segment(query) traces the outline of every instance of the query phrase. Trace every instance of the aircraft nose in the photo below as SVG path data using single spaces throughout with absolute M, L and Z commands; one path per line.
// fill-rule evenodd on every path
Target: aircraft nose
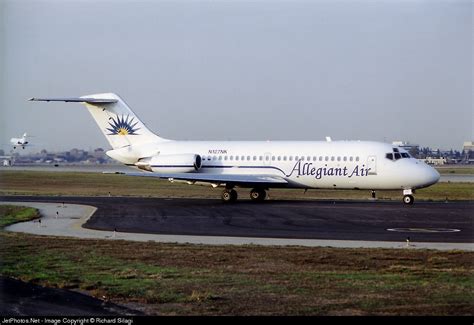
M 440 175 L 438 171 L 434 168 L 430 166 L 425 166 L 425 175 L 424 180 L 427 186 L 434 184 L 438 182 L 440 178 Z

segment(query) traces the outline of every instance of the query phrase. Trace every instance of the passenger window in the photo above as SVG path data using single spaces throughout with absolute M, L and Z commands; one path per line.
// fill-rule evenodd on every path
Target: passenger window
M 277 160 L 278 158 L 278 161 L 281 161 L 281 156 L 278 156 Z
M 284 156 L 283 159 L 285 162 L 287 160 L 287 156 Z
M 358 163 L 359 160 L 359 157 L 357 155 L 355 159 Z
M 247 156 L 247 160 L 250 161 L 251 159 L 251 157 L 249 156 Z
M 235 159 L 237 162 L 239 160 L 239 156 L 236 156 Z
M 307 161 L 311 161 L 311 157 L 309 156 L 305 157 L 307 158 Z
M 319 158 L 319 161 L 322 161 L 323 159 L 323 157 L 321 155 Z
M 232 160 L 233 160 L 233 156 L 231 155 L 229 159 Z
M 341 157 L 339 155 L 337 158 L 337 161 L 341 161 Z
M 228 156 L 224 156 L 224 160 L 228 161 L 226 160 L 228 160 Z
M 299 160 L 299 156 L 295 156 L 295 161 L 298 161 Z
M 213 160 L 217 160 L 217 156 L 213 156 Z
M 272 156 L 272 161 L 275 161 L 275 156 Z
M 348 161 L 347 160 L 347 156 L 344 156 L 343 159 L 344 162 Z
M 257 157 L 255 156 L 253 156 L 253 160 L 256 161 L 257 159 Z
M 333 156 L 331 156 L 331 161 L 334 161 L 335 159 L 335 157 Z
M 289 161 L 293 161 L 293 156 L 289 156 Z

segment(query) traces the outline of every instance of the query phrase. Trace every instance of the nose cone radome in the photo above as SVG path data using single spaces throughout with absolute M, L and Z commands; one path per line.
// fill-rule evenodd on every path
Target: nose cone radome
M 438 171 L 432 167 L 427 165 L 423 165 L 422 187 L 427 187 L 432 185 L 438 182 L 440 178 L 440 175 Z
M 433 184 L 437 183 L 440 179 L 440 175 L 438 171 L 436 169 L 432 168 L 432 173 L 433 171 L 432 177 L 433 183 L 431 184 Z

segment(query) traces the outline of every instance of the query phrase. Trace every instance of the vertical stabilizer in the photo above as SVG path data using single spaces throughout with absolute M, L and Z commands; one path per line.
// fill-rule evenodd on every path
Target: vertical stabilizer
M 102 132 L 114 150 L 125 147 L 155 142 L 168 141 L 151 132 L 129 107 L 119 96 L 113 93 L 103 93 L 84 96 L 77 98 L 31 98 L 30 101 L 44 101 L 48 102 L 55 101 L 84 103 L 93 117 Z
M 111 93 L 97 94 L 80 97 L 84 99 L 113 100 L 117 102 L 104 102 L 106 103 L 85 101 L 85 104 L 104 135 L 110 144 L 114 149 L 121 148 L 126 146 L 161 141 L 166 140 L 161 138 L 149 130 L 122 99 L 118 95 Z

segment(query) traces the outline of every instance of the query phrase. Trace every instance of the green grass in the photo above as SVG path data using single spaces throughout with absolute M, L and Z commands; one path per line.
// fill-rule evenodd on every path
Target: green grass
M 53 195 L 106 196 L 110 194 L 114 196 L 165 197 L 204 198 L 219 198 L 221 189 L 215 189 L 206 186 L 190 185 L 179 183 L 171 183 L 165 180 L 140 177 L 130 177 L 122 175 L 91 173 L 65 172 L 4 171 L 0 171 L 0 195 Z M 271 189 L 269 193 L 269 198 L 278 200 L 285 199 L 367 199 L 371 197 L 370 191 L 344 190 L 308 190 L 305 194 L 303 190 L 292 189 Z M 474 200 L 474 183 L 438 183 L 428 188 L 419 190 L 415 194 L 416 200 L 432 200 L 436 201 L 453 200 Z M 379 191 L 377 195 L 379 199 L 392 200 L 401 200 L 402 196 L 401 191 Z M 249 199 L 248 189 L 238 189 L 240 199 Z
M 0 274 L 47 286 L 79 290 L 118 303 L 132 303 L 151 314 L 170 315 L 472 315 L 474 306 L 474 253 L 457 251 L 445 252 L 422 250 L 346 249 L 294 247 L 226 246 L 188 245 L 131 242 L 116 240 L 89 240 L 29 235 L 20 233 L 0 232 Z M 23 220 L 22 209 L 10 214 L 14 220 Z M 0 207 L 0 212 L 11 207 Z
M 40 217 L 38 210 L 33 208 L 15 206 L 11 205 L 0 205 L 0 230 L 7 226 L 15 223 L 20 222 L 32 220 Z

